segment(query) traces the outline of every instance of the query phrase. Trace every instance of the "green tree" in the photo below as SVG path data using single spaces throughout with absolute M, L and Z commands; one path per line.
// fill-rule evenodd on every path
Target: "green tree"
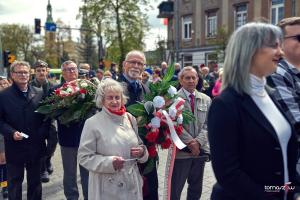
M 32 56 L 31 51 L 32 45 L 35 41 L 34 35 L 29 26 L 22 25 L 16 24 L 1 24 L 0 27 L 0 36 L 2 40 L 3 49 L 9 49 L 12 53 L 16 55 L 18 59 L 23 59 L 27 61 L 31 61 L 32 60 Z
M 145 36 L 145 31 L 147 31 L 149 27 L 146 14 L 148 9 L 150 8 L 149 4 L 150 0 L 86 0 L 86 5 L 85 3 L 87 14 L 90 19 L 94 19 L 92 23 L 97 25 L 98 29 L 98 35 L 102 36 L 102 34 L 104 35 L 107 47 L 106 54 L 107 57 L 113 60 L 117 60 L 120 65 L 125 58 L 126 53 L 132 49 L 136 49 L 143 50 L 144 46 L 143 40 Z
M 80 10 L 82 18 L 81 30 L 80 39 L 80 43 L 78 49 L 81 56 L 80 61 L 81 62 L 88 63 L 92 65 L 93 67 L 97 62 L 97 58 L 95 49 L 96 49 L 94 42 L 94 36 L 95 32 L 92 28 L 92 23 L 91 19 L 88 14 L 86 5 L 85 7 L 84 5 Z
M 225 58 L 225 52 L 228 41 L 230 35 L 227 30 L 227 28 L 223 26 L 219 29 L 218 30 L 216 37 L 213 39 L 211 39 L 210 44 L 212 45 L 216 45 L 216 49 L 215 52 L 217 56 L 218 62 L 223 63 Z

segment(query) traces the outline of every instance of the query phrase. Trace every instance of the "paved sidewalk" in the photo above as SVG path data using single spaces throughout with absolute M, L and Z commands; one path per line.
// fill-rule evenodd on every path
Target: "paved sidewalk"
M 60 148 L 58 147 L 56 151 L 55 155 L 52 160 L 54 167 L 54 173 L 50 177 L 50 183 L 43 183 L 43 199 L 48 200 L 63 200 L 65 199 L 63 191 L 63 187 L 62 183 L 63 173 L 60 154 Z M 211 192 L 212 187 L 215 182 L 215 178 L 210 163 L 206 163 L 205 171 L 204 173 L 203 190 L 201 200 L 209 200 Z M 164 176 L 166 157 L 167 155 L 167 151 L 159 151 L 160 158 L 160 162 L 158 167 L 159 185 L 159 196 L 162 200 L 164 180 L 163 178 Z M 78 176 L 78 185 L 80 193 L 80 200 L 83 199 L 81 191 L 81 187 L 79 175 Z M 23 185 L 23 199 L 26 199 L 26 182 Z M 181 197 L 182 200 L 186 199 L 186 184 Z M 3 198 L 0 196 L 0 200 Z

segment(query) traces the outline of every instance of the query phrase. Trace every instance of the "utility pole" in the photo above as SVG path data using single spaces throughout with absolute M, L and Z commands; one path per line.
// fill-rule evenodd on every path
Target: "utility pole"
M 1 35 L 0 38 L 0 54 L 1 52 L 0 61 L 0 75 L 5 75 L 5 70 L 3 62 L 3 52 L 2 48 Z
M 180 61 L 179 60 L 179 38 L 180 40 L 179 35 L 179 24 L 180 26 L 179 19 L 180 21 L 179 14 L 179 8 L 180 2 L 179 0 L 175 0 L 175 2 L 176 2 L 174 6 L 175 22 L 175 46 L 176 62 Z

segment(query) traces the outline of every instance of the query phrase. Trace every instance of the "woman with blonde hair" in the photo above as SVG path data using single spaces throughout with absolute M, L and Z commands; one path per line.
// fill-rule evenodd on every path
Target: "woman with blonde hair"
M 123 88 L 120 83 L 112 79 L 106 79 L 100 83 L 95 98 L 97 107 L 102 108 L 102 110 L 90 118 L 86 120 L 82 134 L 78 154 L 79 164 L 89 170 L 89 198 L 95 200 L 120 200 L 128 199 L 142 200 L 142 189 L 143 181 L 138 168 L 137 163 L 143 163 L 147 161 L 148 157 L 148 152 L 138 135 L 137 124 L 136 119 L 130 114 L 126 112 L 125 106 L 127 98 L 123 93 Z

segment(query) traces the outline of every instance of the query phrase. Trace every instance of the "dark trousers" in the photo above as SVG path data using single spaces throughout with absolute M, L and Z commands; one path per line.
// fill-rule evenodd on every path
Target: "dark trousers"
M 40 177 L 40 162 L 38 161 L 39 162 L 35 162 L 20 164 L 15 164 L 7 163 L 8 188 L 8 190 L 9 200 L 21 200 L 22 198 L 22 184 L 24 177 L 24 168 L 26 169 L 27 177 L 27 199 L 30 200 L 41 200 L 42 198 L 42 187 Z
M 157 169 L 156 165 L 155 165 L 152 171 L 147 174 L 143 176 L 144 181 L 143 192 L 143 199 L 146 200 L 158 200 L 158 180 Z
M 61 153 L 63 165 L 64 174 L 63 175 L 63 179 L 64 193 L 66 197 L 67 200 L 78 200 L 79 196 L 79 193 L 77 183 L 77 165 L 78 167 L 77 158 L 78 148 L 76 147 L 65 147 L 61 146 Z M 84 200 L 88 200 L 88 187 L 89 171 L 80 165 L 79 164 L 79 169 L 81 180 L 82 189 Z
M 201 196 L 202 191 L 203 173 L 204 173 L 205 159 L 199 158 L 188 158 L 186 159 L 175 159 L 175 160 L 172 177 L 171 190 L 171 200 L 180 200 L 182 190 L 185 184 L 185 183 L 187 179 L 188 187 L 187 196 L 187 200 L 199 200 Z
M 49 132 L 46 138 L 47 143 L 46 150 L 44 157 L 42 159 L 41 167 L 41 172 L 45 172 L 47 169 L 47 168 L 51 162 L 51 157 L 53 156 L 57 146 L 58 140 L 56 128 L 53 124 L 54 123 L 53 121 L 50 127 Z

